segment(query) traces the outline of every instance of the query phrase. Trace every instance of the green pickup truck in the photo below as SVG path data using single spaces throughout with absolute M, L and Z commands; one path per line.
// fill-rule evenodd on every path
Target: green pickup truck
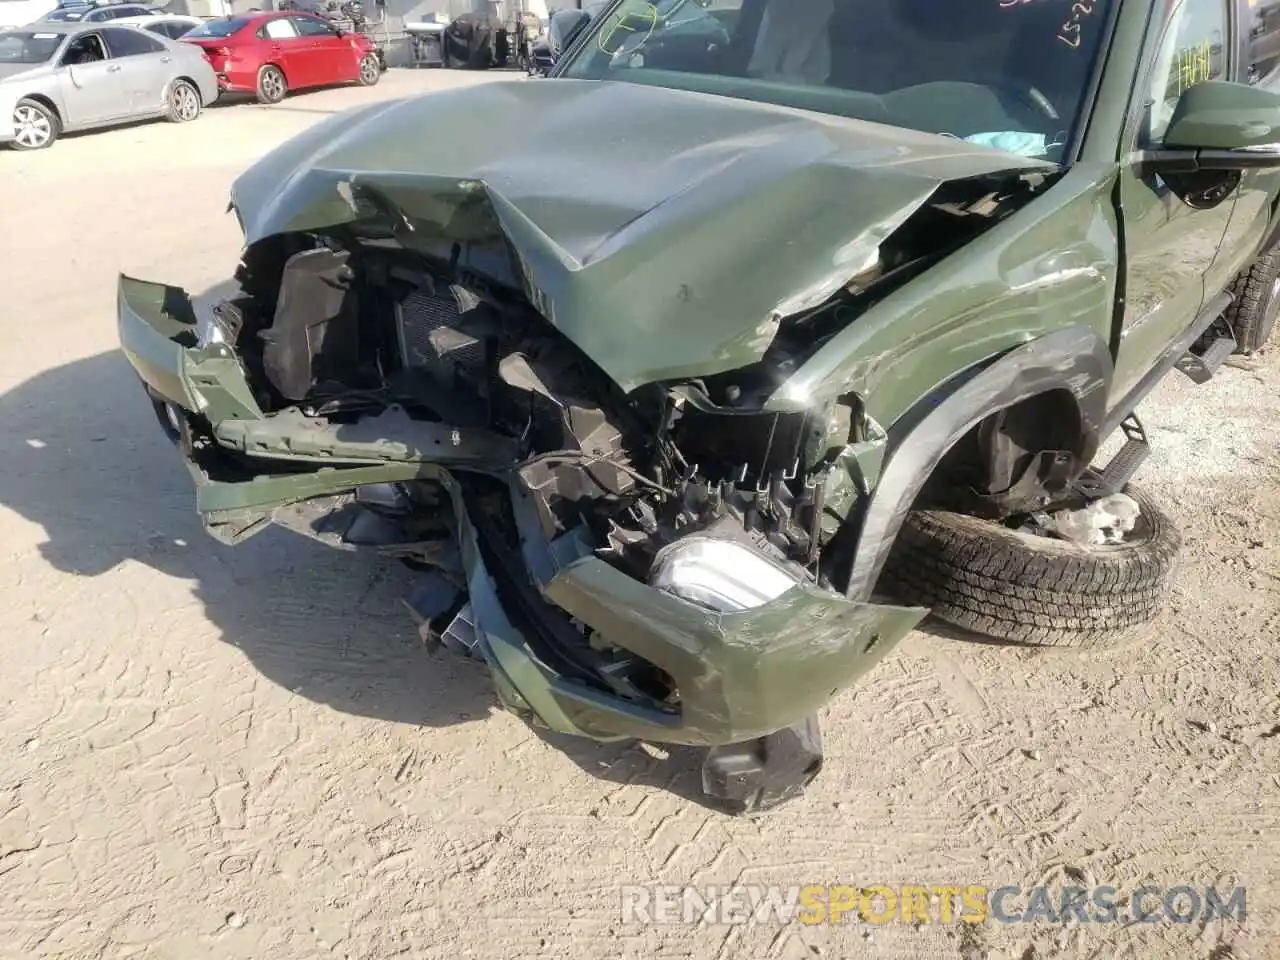
M 1280 309 L 1276 203 L 1280 184 L 1280 103 L 1249 62 L 1249 7 L 1236 0 L 619 0 L 579 27 L 548 79 L 512 80 L 361 107 L 321 122 L 269 154 L 235 181 L 230 202 L 246 239 L 232 289 L 215 297 L 121 276 L 117 308 L 121 344 L 194 481 L 197 508 L 213 537 L 235 544 L 273 523 L 335 546 L 399 559 L 416 571 L 408 602 L 426 644 L 485 662 L 503 704 L 542 728 L 604 740 L 632 738 L 708 747 L 702 778 L 709 798 L 741 812 L 761 811 L 799 793 L 822 766 L 817 711 L 874 667 L 927 613 L 980 634 L 1022 644 L 1094 644 L 1159 612 L 1180 541 L 1172 522 L 1129 481 L 1149 450 L 1135 408 L 1167 372 L 1208 380 L 1231 354 L 1261 349 Z M 1098 451 L 1119 430 L 1113 457 Z

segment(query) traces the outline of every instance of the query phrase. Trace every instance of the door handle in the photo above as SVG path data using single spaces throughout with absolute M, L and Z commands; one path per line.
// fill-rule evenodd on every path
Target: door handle
M 160 57 L 162 63 L 168 63 L 172 61 L 172 57 L 167 55 Z
M 107 72 L 118 72 L 121 70 L 121 66 L 117 64 L 110 64 L 107 68 Z

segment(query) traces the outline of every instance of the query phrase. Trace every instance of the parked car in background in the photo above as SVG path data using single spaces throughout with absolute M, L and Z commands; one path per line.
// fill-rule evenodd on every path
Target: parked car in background
M 115 23 L 121 23 L 136 27 L 145 31 L 176 40 L 182 37 L 205 22 L 202 18 L 198 17 L 164 13 L 157 15 L 150 15 L 117 19 Z
M 337 30 L 348 33 L 359 33 L 368 36 L 374 43 L 374 50 L 383 71 L 387 68 L 385 47 L 377 42 L 377 27 L 385 25 L 385 9 L 371 2 L 370 8 L 381 11 L 370 17 L 362 0 L 278 0 L 275 6 L 277 12 L 309 13 L 322 18 Z
M 382 69 L 372 42 L 366 35 L 339 30 L 322 17 L 300 12 L 273 12 L 223 18 L 208 21 L 184 36 L 182 41 L 199 47 L 214 67 L 220 92 L 253 94 L 261 103 L 278 103 L 291 90 L 353 82 L 370 87 L 379 81 Z
M 51 22 L 0 32 L 0 144 L 10 143 L 15 149 L 32 150 L 49 147 L 61 133 L 154 117 L 165 117 L 174 122 L 188 122 L 199 117 L 203 106 L 217 97 L 217 84 L 211 65 L 196 48 L 127 25 Z
M 120 0 L 89 0 L 82 2 L 63 3 L 40 19 L 40 22 L 104 22 L 112 20 L 142 16 L 158 15 L 162 12 L 161 8 L 150 4 L 118 2 Z
M 7 29 L 11 27 L 22 26 L 41 18 L 57 7 L 57 0 L 0 0 L 0 29 Z
M 193 16 L 202 19 L 231 16 L 233 12 L 230 0 L 168 0 L 163 3 L 164 12 L 175 15 Z

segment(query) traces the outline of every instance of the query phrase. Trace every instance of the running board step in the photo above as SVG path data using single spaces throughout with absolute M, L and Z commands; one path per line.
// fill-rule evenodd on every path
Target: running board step
M 1102 470 L 1090 466 L 1076 481 L 1074 485 L 1078 492 L 1092 499 L 1100 499 L 1121 492 L 1152 452 L 1145 431 L 1136 414 L 1131 414 L 1120 424 L 1127 440 Z
M 1233 335 L 1220 335 L 1209 343 L 1202 353 L 1197 354 L 1189 350 L 1179 361 L 1179 369 L 1197 384 L 1202 384 L 1210 380 L 1227 359 L 1235 352 L 1237 345 Z

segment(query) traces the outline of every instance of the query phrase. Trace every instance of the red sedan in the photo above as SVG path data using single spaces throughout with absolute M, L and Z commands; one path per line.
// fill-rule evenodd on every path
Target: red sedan
M 363 34 L 343 32 L 321 17 L 293 11 L 227 17 L 211 20 L 184 35 L 180 40 L 200 46 L 213 66 L 221 92 L 252 93 L 262 103 L 278 103 L 291 90 L 350 82 L 370 86 L 378 82 L 382 69 L 371 40 Z

